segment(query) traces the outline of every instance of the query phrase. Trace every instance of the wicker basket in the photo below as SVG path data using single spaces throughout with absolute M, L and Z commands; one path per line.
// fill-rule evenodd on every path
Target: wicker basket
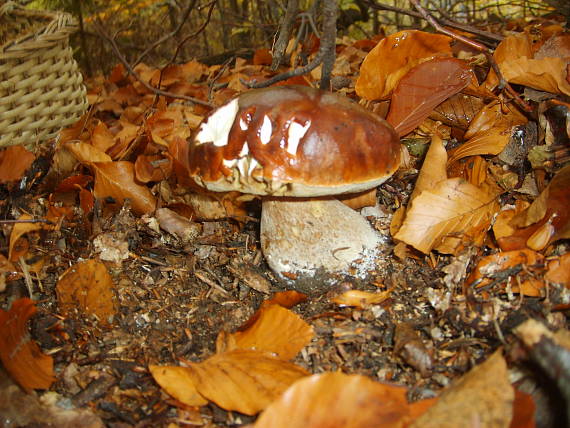
M 58 12 L 49 12 L 25 9 L 10 1 L 5 3 L 0 0 L 0 148 L 19 144 L 34 149 L 40 143 L 56 136 L 60 129 L 76 122 L 86 110 L 88 105 L 82 77 L 68 42 L 70 34 L 77 30 L 77 25 L 70 14 Z

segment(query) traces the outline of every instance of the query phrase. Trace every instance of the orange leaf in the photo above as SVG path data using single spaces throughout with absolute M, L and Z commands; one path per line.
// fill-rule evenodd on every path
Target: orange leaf
M 222 350 L 229 351 L 236 349 L 248 349 L 266 351 L 275 354 L 284 360 L 289 360 L 295 357 L 300 350 L 309 343 L 313 336 L 313 329 L 297 315 L 277 304 L 260 307 L 257 319 L 246 330 L 227 335 L 222 333 L 218 341 L 218 353 Z
M 96 148 L 102 152 L 106 152 L 108 149 L 114 145 L 114 137 L 112 133 L 108 129 L 104 122 L 99 122 L 93 130 L 91 141 L 92 145 Z
M 409 428 L 429 428 L 475 426 L 488 427 L 507 427 L 511 420 L 513 411 L 514 391 L 509 382 L 506 363 L 499 350 L 483 363 L 477 366 L 445 390 L 438 399 L 436 403 L 411 424 Z
M 322 428 L 326 427 L 349 428 L 395 428 L 407 426 L 410 420 L 405 388 L 379 383 L 360 375 L 348 375 L 338 372 L 315 375 L 299 380 L 284 393 L 281 398 L 270 405 L 259 417 L 253 428 Z
M 136 179 L 142 183 L 155 182 L 161 181 L 169 178 L 172 171 L 172 161 L 169 155 L 165 154 L 166 155 L 139 155 L 136 160 L 134 165 L 136 177 Z
M 531 395 L 515 389 L 515 397 L 513 405 L 513 417 L 509 428 L 535 428 L 535 416 L 536 406 L 533 398 Z
M 11 261 L 17 261 L 20 256 L 24 256 L 28 249 L 28 245 L 24 237 L 27 233 L 38 231 L 42 229 L 49 229 L 53 227 L 41 222 L 35 223 L 27 222 L 15 223 L 10 236 L 8 259 Z M 31 220 L 33 217 L 27 214 L 22 214 L 17 220 Z
M 204 362 L 190 365 L 188 369 L 193 382 L 200 394 L 225 409 L 251 415 L 255 414 L 262 410 L 281 395 L 291 384 L 300 378 L 309 375 L 305 370 L 291 363 L 270 356 L 260 351 L 236 350 L 215 355 Z
M 379 304 L 390 298 L 392 289 L 381 292 L 369 292 L 358 290 L 349 290 L 333 298 L 332 301 L 337 304 L 343 306 L 352 306 L 360 308 L 364 308 L 374 304 Z
M 356 92 L 360 97 L 370 100 L 387 99 L 390 95 L 402 77 L 406 75 L 409 70 L 419 63 L 437 56 L 451 56 L 450 38 L 446 36 L 433 34 L 414 30 L 406 30 L 391 35 L 381 40 L 378 44 L 365 58 L 360 69 L 360 74 L 356 83 Z
M 95 315 L 103 324 L 109 324 L 111 319 L 117 310 L 115 300 L 113 293 L 114 283 L 104 264 L 97 260 L 91 259 L 77 264 L 69 268 L 60 278 L 57 284 L 56 289 L 59 305 L 63 313 L 67 314 L 71 314 L 78 309 L 82 312 Z
M 542 276 L 540 273 L 536 278 L 527 276 L 525 272 L 531 270 L 533 266 L 544 264 L 544 257 L 540 254 L 528 249 L 523 250 L 505 251 L 486 256 L 482 258 L 465 283 L 467 285 L 472 285 L 478 288 L 484 287 L 490 284 L 498 277 L 500 272 L 506 271 L 519 265 L 527 266 L 524 272 L 517 273 L 517 281 L 513 281 L 511 288 L 513 292 L 535 297 L 539 297 L 545 285 L 543 280 L 538 278 Z M 516 275 L 513 272 L 512 276 Z
M 10 146 L 0 151 L 0 183 L 7 183 L 17 181 L 21 179 L 26 171 L 32 164 L 35 159 L 34 154 L 27 150 L 22 146 Z
M 553 283 L 563 284 L 566 288 L 570 288 L 570 253 L 567 253 L 553 260 L 548 263 L 548 270 L 545 276 L 545 279 Z
M 134 211 L 138 214 L 143 214 L 152 212 L 155 208 L 156 202 L 155 198 L 148 188 L 135 182 L 134 164 L 126 161 L 120 161 L 118 162 L 98 162 L 93 164 L 95 175 L 95 186 L 94 191 L 95 197 L 100 198 L 111 197 L 122 204 L 126 198 L 130 199 Z
M 188 368 L 176 366 L 164 366 L 150 365 L 149 370 L 156 382 L 170 395 L 182 403 L 191 406 L 202 406 L 208 403 L 206 399 L 198 393 L 190 375 Z
M 55 380 L 53 373 L 53 361 L 51 357 L 42 353 L 38 345 L 30 339 L 26 323 L 37 311 L 33 301 L 28 298 L 22 298 L 13 302 L 10 311 L 0 310 L 0 359 L 4 367 L 21 387 L 28 392 L 34 389 L 48 389 Z
M 430 114 L 435 107 L 451 96 L 457 93 L 467 86 L 472 77 L 472 73 L 466 62 L 455 58 L 438 57 L 417 65 L 408 72 L 399 82 L 392 96 L 389 114 L 386 119 L 395 129 L 400 136 L 406 135 L 423 122 Z

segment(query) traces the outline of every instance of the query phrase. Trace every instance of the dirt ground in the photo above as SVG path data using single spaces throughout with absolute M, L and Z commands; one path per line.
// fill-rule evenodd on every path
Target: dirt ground
M 401 260 L 393 254 L 393 242 L 388 238 L 375 270 L 365 279 L 337 278 L 334 283 L 318 277 L 293 283 L 280 281 L 270 272 L 262 257 L 259 242 L 259 203 L 251 202 L 249 214 L 252 220 L 242 223 L 232 220 L 205 222 L 202 234 L 192 243 L 184 244 L 162 230 L 159 234 L 125 208 L 117 212 L 99 209 L 92 222 L 85 222 L 81 216 L 65 221 L 58 230 L 42 232 L 31 245 L 44 259 L 46 275 L 30 289 L 24 279 L 8 282 L 5 292 L 0 293 L 0 305 L 4 308 L 14 299 L 31 295 L 38 303 L 38 313 L 31 321 L 31 335 L 54 360 L 57 380 L 50 390 L 58 393 L 57 401 L 73 408 L 89 408 L 110 427 L 156 427 L 181 422 L 174 402 L 159 387 L 148 372 L 148 364 L 178 364 L 180 360 L 201 361 L 214 353 L 216 337 L 220 331 L 233 332 L 248 319 L 268 296 L 251 288 L 251 278 L 270 281 L 271 293 L 294 288 L 307 294 L 307 300 L 292 309 L 315 328 L 315 338 L 294 361 L 312 373 L 327 371 L 364 374 L 376 379 L 408 386 L 410 400 L 432 397 L 499 347 L 513 348 L 512 328 L 529 317 L 546 320 L 552 325 L 562 327 L 567 323 L 563 313 L 550 310 L 560 297 L 555 294 L 543 299 L 495 294 L 486 298 L 462 290 L 458 279 L 469 266 L 475 252 L 456 258 L 415 256 Z M 128 243 L 129 257 L 120 263 L 105 263 L 114 280 L 118 311 L 109 324 L 81 314 L 61 316 L 55 289 L 59 276 L 71 265 L 96 256 L 92 240 L 96 232 Z M 387 236 L 394 205 L 405 199 L 413 177 L 396 176 L 378 190 L 378 197 L 385 215 L 371 220 L 376 229 Z M 382 304 L 360 309 L 339 306 L 329 300 L 341 291 L 350 289 L 375 291 L 392 289 L 391 297 Z M 41 195 L 44 184 L 41 180 L 25 192 L 11 191 L 2 208 L 13 208 L 42 215 Z M 200 418 L 210 426 L 235 426 L 252 422 L 254 418 L 225 411 L 212 403 L 200 409 Z M 7 415 L 3 421 L 5 427 L 17 426 Z M 538 410 L 552 415 L 552 407 L 546 404 Z M 12 398 L 15 414 L 19 411 L 16 395 Z M 1 238 L 3 249 L 8 245 L 6 232 Z M 36 421 L 24 426 L 46 426 Z M 549 426 L 549 417 L 543 416 L 544 426 Z

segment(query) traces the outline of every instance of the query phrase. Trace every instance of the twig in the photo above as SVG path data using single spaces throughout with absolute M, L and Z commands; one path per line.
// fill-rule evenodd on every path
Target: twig
M 307 74 L 323 63 L 323 69 L 321 75 L 321 80 L 320 85 L 321 89 L 329 89 L 330 83 L 330 77 L 336 54 L 335 50 L 336 42 L 336 14 L 338 6 L 336 0 L 325 0 L 323 6 L 323 30 L 319 50 L 313 60 L 306 65 L 277 75 L 263 82 L 239 80 L 246 86 L 250 88 L 264 88 L 296 76 Z
M 26 223 L 43 223 L 51 225 L 52 225 L 56 224 L 51 221 L 46 219 L 3 219 L 5 220 L 0 220 L 0 224 L 7 224 Z
M 468 38 L 455 33 L 441 26 L 431 14 L 426 9 L 422 7 L 418 0 L 410 0 L 410 1 L 426 21 L 432 25 L 437 31 L 476 49 L 484 54 L 491 67 L 496 74 L 499 80 L 498 90 L 506 89 L 506 91 L 524 111 L 531 112 L 532 108 L 519 96 L 504 78 L 492 53 L 488 48 L 480 43 Z
M 181 99 L 193 102 L 194 103 L 212 108 L 214 107 L 211 103 L 192 97 L 173 93 L 166 91 L 164 91 L 154 87 L 140 77 L 122 54 L 114 39 L 107 34 L 101 25 L 95 24 L 98 32 L 101 37 L 109 42 L 115 54 L 131 75 L 150 91 L 156 94 L 177 99 Z
M 291 31 L 298 8 L 298 0 L 289 0 L 287 4 L 285 15 L 278 31 L 278 37 L 273 49 L 273 56 L 271 68 L 272 70 L 276 70 L 283 60 Z
M 483 37 L 494 42 L 499 42 L 503 40 L 502 36 L 489 32 L 464 24 L 459 23 L 450 19 L 440 18 L 439 20 L 443 25 L 464 31 Z M 367 5 L 374 9 L 381 10 L 386 10 L 401 14 L 418 18 L 423 18 L 422 14 L 418 12 L 384 4 L 375 2 L 374 0 L 364 0 Z

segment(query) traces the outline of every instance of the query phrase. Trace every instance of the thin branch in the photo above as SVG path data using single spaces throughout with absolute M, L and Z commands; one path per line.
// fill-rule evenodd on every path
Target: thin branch
M 114 39 L 107 34 L 101 25 L 95 24 L 96 29 L 101 37 L 109 42 L 114 52 L 117 57 L 125 67 L 128 72 L 137 80 L 150 91 L 156 94 L 177 99 L 181 99 L 193 102 L 194 103 L 212 108 L 214 107 L 211 103 L 192 97 L 173 93 L 156 88 L 151 85 L 140 77 L 122 54 Z
M 492 53 L 488 48 L 480 43 L 466 37 L 457 34 L 452 31 L 442 27 L 428 11 L 422 7 L 418 0 L 410 0 L 410 1 L 426 21 L 432 25 L 437 31 L 476 49 L 484 54 L 491 67 L 496 74 L 499 80 L 499 84 L 498 87 L 500 90 L 505 89 L 507 93 L 511 96 L 520 107 L 527 112 L 531 112 L 532 108 L 519 96 L 504 78 Z
M 459 23 L 455 21 L 443 18 L 438 19 L 441 23 L 441 24 L 446 26 L 468 32 L 492 41 L 496 43 L 502 41 L 503 37 L 493 33 L 481 30 L 475 27 Z M 418 18 L 424 18 L 421 13 L 388 5 L 382 3 L 378 3 L 374 0 L 364 0 L 369 7 L 379 10 L 386 10 L 401 14 Z

